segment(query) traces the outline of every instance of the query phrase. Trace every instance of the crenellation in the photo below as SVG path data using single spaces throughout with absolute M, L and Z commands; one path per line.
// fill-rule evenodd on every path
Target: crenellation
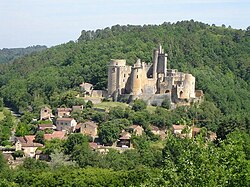
M 120 59 L 111 60 L 109 67 L 108 78 L 108 92 L 109 96 L 116 100 L 116 98 L 128 97 L 128 94 L 131 101 L 136 98 L 144 99 L 148 104 L 155 104 L 160 105 L 164 99 L 169 99 L 172 105 L 179 103 L 188 103 L 195 102 L 197 99 L 195 89 L 195 78 L 192 74 L 181 72 L 175 69 L 167 69 L 167 57 L 168 55 L 164 53 L 164 49 L 160 45 L 158 48 L 153 50 L 153 63 L 149 64 L 138 59 L 134 65 L 130 66 L 126 65 L 126 60 Z

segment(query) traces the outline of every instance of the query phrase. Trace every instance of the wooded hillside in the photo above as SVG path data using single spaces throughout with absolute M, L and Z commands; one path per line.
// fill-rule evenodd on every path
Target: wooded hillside
M 249 130 L 250 96 L 250 30 L 240 30 L 229 28 L 213 26 L 191 20 L 174 23 L 164 23 L 160 25 L 154 25 L 134 26 L 130 25 L 124 26 L 117 25 L 112 27 L 94 31 L 83 31 L 77 42 L 70 42 L 50 48 L 41 52 L 16 59 L 13 64 L 0 66 L 0 97 L 4 98 L 5 103 L 13 106 L 21 111 L 25 111 L 29 108 L 35 111 L 43 104 L 49 104 L 54 107 L 59 103 L 56 102 L 62 93 L 70 89 L 77 89 L 79 84 L 84 81 L 94 84 L 96 89 L 105 89 L 107 86 L 107 65 L 111 58 L 125 58 L 129 64 L 133 64 L 138 57 L 147 62 L 152 62 L 152 51 L 160 42 L 168 54 L 168 58 L 169 66 L 180 71 L 192 73 L 196 78 L 197 82 L 196 89 L 202 89 L 205 94 L 206 100 L 214 102 L 215 106 L 222 112 L 221 124 L 225 125 L 229 124 L 229 129 L 237 127 Z
M 42 46 L 38 45 L 36 46 L 32 46 L 25 48 L 6 48 L 0 49 L 0 63 L 6 63 L 11 61 L 19 57 L 20 57 L 30 54 L 34 52 L 41 51 L 47 48 L 46 46 Z

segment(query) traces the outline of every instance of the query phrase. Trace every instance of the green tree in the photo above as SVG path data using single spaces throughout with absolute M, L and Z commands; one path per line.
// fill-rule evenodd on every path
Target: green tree
M 138 99 L 134 101 L 132 108 L 134 111 L 141 111 L 145 109 L 146 109 L 147 105 L 148 104 L 144 103 L 146 102 L 140 99 Z
M 166 109 L 170 109 L 171 108 L 171 104 L 169 99 L 164 99 L 161 105 L 162 107 Z
M 109 122 L 105 122 L 100 125 L 98 135 L 102 142 L 102 143 L 107 144 L 111 144 L 115 142 L 118 138 L 121 131 L 120 127 L 118 125 L 111 121 L 107 121 Z
M 35 142 L 43 144 L 45 143 L 44 134 L 44 132 L 42 131 L 38 131 L 35 136 Z

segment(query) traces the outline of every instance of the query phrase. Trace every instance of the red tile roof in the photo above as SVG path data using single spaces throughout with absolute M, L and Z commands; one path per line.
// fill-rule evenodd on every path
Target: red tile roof
M 70 108 L 57 108 L 57 112 L 71 112 L 73 110 Z
M 44 139 L 46 140 L 50 140 L 56 138 L 60 139 L 61 140 L 65 138 L 66 132 L 64 131 L 55 131 L 51 134 L 44 134 Z
M 58 118 L 57 121 L 71 121 L 75 118 Z
M 173 125 L 173 129 L 176 130 L 182 130 L 187 126 L 181 125 Z

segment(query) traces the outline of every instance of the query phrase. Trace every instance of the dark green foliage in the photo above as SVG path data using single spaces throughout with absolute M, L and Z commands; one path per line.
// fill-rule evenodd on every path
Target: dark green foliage
M 35 142 L 42 144 L 46 143 L 45 142 L 44 135 L 45 133 L 42 131 L 37 131 L 35 138 Z
M 162 107 L 166 109 L 170 109 L 171 105 L 170 100 L 168 99 L 164 99 L 161 105 Z
M 10 49 L 6 48 L 0 49 L 0 63 L 6 63 L 11 61 L 19 57 L 21 57 L 32 53 L 41 51 L 46 49 L 48 47 L 44 46 L 36 45 L 38 46 L 32 46 L 25 48 L 12 48 Z
M 92 101 L 88 100 L 90 101 L 87 101 L 86 106 L 86 108 L 92 108 L 93 106 L 93 105 Z
M 222 115 L 228 116 L 232 114 L 249 116 L 250 95 L 249 86 L 250 77 L 249 70 L 249 50 L 250 52 L 249 43 L 250 39 L 248 30 L 238 30 L 230 28 L 212 26 L 191 20 L 174 23 L 163 23 L 162 25 L 126 26 L 117 25 L 106 29 L 94 31 L 83 31 L 77 42 L 71 42 L 48 49 L 36 54 L 32 54 L 15 60 L 12 65 L 0 65 L 0 95 L 7 104 L 22 111 L 26 111 L 31 109 L 38 114 L 40 105 L 47 104 L 54 108 L 62 105 L 71 106 L 74 102 L 74 95 L 68 94 L 69 90 L 79 90 L 79 84 L 84 81 L 94 84 L 96 89 L 105 89 L 107 85 L 107 63 L 113 58 L 125 58 L 129 64 L 133 64 L 138 57 L 150 63 L 152 60 L 152 49 L 161 43 L 168 53 L 170 67 L 186 72 L 192 73 L 196 78 L 196 88 L 204 91 L 207 101 L 213 102 L 215 107 L 221 111 Z M 215 130 L 219 127 L 213 126 L 207 122 L 203 124 L 198 122 L 201 126 L 205 124 L 211 129 Z M 245 122 L 245 127 L 249 129 Z
M 3 120 L 0 121 L 0 145 L 8 143 L 5 141 L 9 141 L 9 139 L 11 135 L 11 129 L 13 128 L 14 124 L 14 120 L 10 111 L 6 110 L 3 110 L 3 112 L 4 116 L 5 116 Z
M 3 100 L 4 99 L 0 97 L 0 113 L 2 111 L 4 106 Z
M 138 99 L 134 101 L 132 108 L 134 111 L 141 111 L 145 109 L 146 109 L 147 105 L 148 104 L 144 103 L 146 102 L 140 99 Z
M 24 156 L 24 152 L 22 150 L 18 150 L 16 151 L 11 155 L 15 158 L 19 157 L 23 157 Z
M 87 137 L 82 134 L 78 133 L 74 134 L 70 134 L 66 141 L 64 146 L 65 148 L 65 153 L 67 154 L 71 154 L 75 148 L 75 146 L 80 145 L 81 145 L 86 142 L 88 142 L 88 141 Z

